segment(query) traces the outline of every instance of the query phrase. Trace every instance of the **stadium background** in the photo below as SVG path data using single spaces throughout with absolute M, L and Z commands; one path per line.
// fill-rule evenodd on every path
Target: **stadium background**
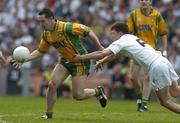
M 126 21 L 128 13 L 133 9 L 138 6 L 138 0 L 1 0 L 0 5 L 0 49 L 7 55 L 5 56 L 11 55 L 14 48 L 20 45 L 27 46 L 31 51 L 37 48 L 39 42 L 41 31 L 40 26 L 36 20 L 36 16 L 39 10 L 45 7 L 51 8 L 55 14 L 56 19 L 81 23 L 91 27 L 95 32 L 99 38 L 104 47 L 107 47 L 111 42 L 108 31 L 111 24 L 116 21 Z M 20 70 L 15 70 L 9 66 L 5 66 L 0 72 L 0 95 L 8 95 L 6 94 L 15 95 L 19 95 L 28 96 L 32 95 L 39 96 L 43 96 L 44 92 L 43 88 L 46 87 L 46 84 L 49 78 L 49 70 L 51 70 L 56 62 L 58 58 L 57 52 L 52 48 L 49 53 L 45 55 L 40 59 L 24 64 Z M 176 0 L 154 0 L 152 5 L 160 11 L 166 22 L 169 30 L 168 45 L 168 58 L 174 66 L 174 67 L 177 72 L 180 76 L 180 1 Z M 132 84 L 129 80 L 128 75 L 128 59 L 124 57 L 115 62 L 109 63 L 104 67 L 103 71 L 93 74 L 93 69 L 91 70 L 92 74 L 90 77 L 93 82 L 91 85 L 88 81 L 86 86 L 93 87 L 100 81 L 103 86 L 108 90 L 114 82 L 113 76 L 119 76 L 121 83 L 125 89 L 125 93 L 123 89 L 120 95 L 114 95 L 113 97 L 123 98 L 134 99 L 135 97 Z M 83 41 L 90 53 L 95 50 L 93 44 L 92 45 L 88 38 L 84 38 Z M 61 87 L 65 90 L 67 90 L 66 86 Z M 69 87 L 70 77 L 67 81 Z M 68 93 L 63 94 L 63 96 L 68 96 Z M 141 79 L 143 82 L 143 77 Z

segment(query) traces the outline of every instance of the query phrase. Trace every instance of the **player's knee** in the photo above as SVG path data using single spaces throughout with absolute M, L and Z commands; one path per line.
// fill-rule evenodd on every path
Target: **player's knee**
M 164 99 L 160 100 L 160 105 L 165 106 L 163 107 L 168 107 L 170 103 L 170 102 L 169 98 L 168 100 L 162 100 Z
M 83 99 L 83 95 L 79 93 L 73 93 L 73 98 L 78 101 L 79 101 Z
M 170 93 L 172 97 L 179 97 L 180 95 L 180 94 L 175 92 L 172 92 Z
M 180 95 L 180 90 L 177 88 L 172 88 L 174 89 L 170 89 L 170 93 L 172 97 L 179 97 Z
M 52 81 L 50 81 L 48 85 L 48 87 L 51 91 L 52 90 L 56 89 L 56 83 L 55 83 Z

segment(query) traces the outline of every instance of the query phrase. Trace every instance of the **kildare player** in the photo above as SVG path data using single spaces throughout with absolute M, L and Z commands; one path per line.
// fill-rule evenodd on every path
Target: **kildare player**
M 174 112 L 179 114 L 180 112 L 180 105 L 176 103 L 171 100 L 171 96 L 174 97 L 180 96 L 180 86 L 178 86 L 178 82 L 177 81 L 179 78 L 175 71 L 174 70 L 172 65 L 166 58 L 162 56 L 161 52 L 154 49 L 149 45 L 146 44 L 137 37 L 128 33 L 128 27 L 127 25 L 123 23 L 118 22 L 114 24 L 113 24 L 111 28 L 111 34 L 112 38 L 114 41 L 110 46 L 105 49 L 101 51 L 97 51 L 84 55 L 76 55 L 74 59 L 74 61 L 83 61 L 89 59 L 100 59 L 96 64 L 96 69 L 100 68 L 102 64 L 110 61 L 114 59 L 119 56 L 119 54 L 125 55 L 123 54 L 125 54 L 132 58 L 140 65 L 145 69 L 147 69 L 149 73 L 150 81 L 154 88 L 159 99 L 161 105 Z

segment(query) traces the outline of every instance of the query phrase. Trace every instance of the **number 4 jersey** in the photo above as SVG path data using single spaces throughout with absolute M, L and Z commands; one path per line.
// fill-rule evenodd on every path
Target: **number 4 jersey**
M 161 52 L 159 51 L 154 50 L 150 45 L 146 44 L 137 37 L 133 35 L 129 34 L 126 34 L 122 36 L 117 40 L 115 41 L 108 47 L 115 55 L 120 53 L 120 54 L 129 56 L 130 57 L 136 61 L 145 68 L 149 69 L 150 66 L 157 58 L 162 57 Z

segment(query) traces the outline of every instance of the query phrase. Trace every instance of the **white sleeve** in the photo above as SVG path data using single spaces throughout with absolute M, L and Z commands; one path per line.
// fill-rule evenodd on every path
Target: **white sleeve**
M 122 47 L 120 43 L 119 45 L 119 41 L 117 41 L 113 42 L 110 46 L 109 44 L 108 50 L 109 48 L 115 55 L 119 53 L 122 49 L 124 47 Z

